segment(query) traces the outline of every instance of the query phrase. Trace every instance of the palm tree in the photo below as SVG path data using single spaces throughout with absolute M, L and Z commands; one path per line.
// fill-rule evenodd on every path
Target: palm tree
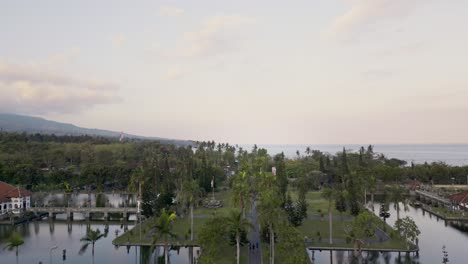
M 329 243 L 331 244 L 333 243 L 332 234 L 333 234 L 332 231 L 332 204 L 334 196 L 335 195 L 333 189 L 329 187 L 327 187 L 323 189 L 322 194 L 323 197 L 328 200 L 329 204 L 328 206 L 329 220 Z
M 92 245 L 92 249 L 93 263 L 94 261 L 94 255 L 95 243 L 105 235 L 103 233 L 102 235 L 99 229 L 94 230 L 90 228 L 88 228 L 86 232 L 86 235 L 79 240 L 83 242 L 84 242 L 79 252 L 80 255 L 84 254 L 90 244 Z
M 200 198 L 202 193 L 198 184 L 196 180 L 187 180 L 182 183 L 182 187 L 177 196 L 177 201 L 181 202 L 184 206 L 189 206 L 190 210 L 190 229 L 191 231 L 190 238 L 192 242 L 194 238 L 194 226 L 193 222 L 194 214 L 193 216 L 194 207 L 198 202 Z
M 138 199 L 141 200 L 142 194 L 142 186 L 144 183 L 146 179 L 144 170 L 142 166 L 140 165 L 134 170 L 131 176 L 129 188 L 130 191 L 135 192 L 138 187 Z
M 164 209 L 163 209 L 160 216 L 156 218 L 155 222 L 153 226 L 156 230 L 155 229 L 156 233 L 153 235 L 152 248 L 153 248 L 157 245 L 161 238 L 163 240 L 165 259 L 165 263 L 168 264 L 168 241 L 169 237 L 176 237 L 176 234 L 172 232 L 172 221 L 176 218 L 176 214 L 174 213 L 169 213 Z
M 309 147 L 307 147 L 305 151 L 306 154 L 309 155 L 310 155 L 311 151 L 311 148 Z
M 243 216 L 245 216 L 245 208 L 246 200 L 249 194 L 249 187 L 248 182 L 247 175 L 245 171 L 244 171 L 234 177 L 233 180 L 232 189 L 233 193 L 232 197 L 233 201 L 234 204 L 239 206 L 242 212 Z
M 369 179 L 366 184 L 369 189 L 369 190 L 371 193 L 371 206 L 373 212 L 374 210 L 374 196 L 376 189 L 376 180 L 375 176 L 371 175 Z
M 390 199 L 394 204 L 394 209 L 396 210 L 397 214 L 397 220 L 401 219 L 400 218 L 400 203 L 403 203 L 403 206 L 406 208 L 407 205 L 406 200 L 404 197 L 405 191 L 402 186 L 397 185 L 393 185 L 390 190 Z
M 279 197 L 278 191 L 273 188 L 264 189 L 261 194 L 258 209 L 261 223 L 268 228 L 270 241 L 269 242 L 270 251 L 269 262 L 270 264 L 274 264 L 275 257 L 275 238 L 274 229 L 276 229 L 276 225 L 280 220 L 282 212 L 281 207 L 281 200 L 277 198 Z
M 232 210 L 226 218 L 226 223 L 230 231 L 234 233 L 235 234 L 236 244 L 236 250 L 237 248 L 236 254 L 237 264 L 241 263 L 240 262 L 240 245 L 241 233 L 247 229 L 248 228 L 253 228 L 252 224 L 245 218 L 243 218 L 242 213 L 241 211 L 236 210 Z
M 10 237 L 7 241 L 7 243 L 4 249 L 8 249 L 10 251 L 15 250 L 16 258 L 16 263 L 18 263 L 19 259 L 18 261 L 19 245 L 20 247 L 23 243 L 24 245 L 24 241 L 19 233 L 15 232 L 13 232 Z

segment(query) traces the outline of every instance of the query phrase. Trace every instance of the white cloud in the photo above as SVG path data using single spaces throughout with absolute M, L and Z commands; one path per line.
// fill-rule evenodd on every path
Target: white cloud
M 4 63 L 0 62 L 0 104 L 0 111 L 20 113 L 65 113 L 78 112 L 97 105 L 104 104 L 114 103 L 121 100 L 117 93 L 117 87 L 112 84 L 94 81 L 74 79 L 68 76 L 53 73 L 34 67 Z
M 346 38 L 360 28 L 368 24 L 374 23 L 385 20 L 389 20 L 400 19 L 408 16 L 409 15 L 422 4 L 429 0 L 358 0 L 353 2 L 351 8 L 346 12 L 336 18 L 326 30 L 325 35 L 328 37 L 333 37 Z
M 159 10 L 159 14 L 163 16 L 173 17 L 177 17 L 182 16 L 185 12 L 183 9 L 171 6 L 161 6 Z
M 184 33 L 181 43 L 170 56 L 183 57 L 187 58 L 208 56 L 224 52 L 228 50 L 232 50 L 238 43 L 241 38 L 239 35 L 242 31 L 239 29 L 253 23 L 253 19 L 245 16 L 235 15 L 227 15 L 223 16 L 217 16 L 209 18 L 203 21 L 199 27 L 195 30 Z

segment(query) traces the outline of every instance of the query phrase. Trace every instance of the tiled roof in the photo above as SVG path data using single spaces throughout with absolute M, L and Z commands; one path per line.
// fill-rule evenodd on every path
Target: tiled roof
M 452 195 L 450 196 L 450 200 L 453 201 L 460 203 L 468 203 L 468 190 L 466 190 L 466 191 Z
M 11 198 L 15 198 L 22 197 L 31 196 L 30 192 L 21 188 L 15 187 L 11 185 L 4 182 L 0 181 L 0 202 L 8 201 Z

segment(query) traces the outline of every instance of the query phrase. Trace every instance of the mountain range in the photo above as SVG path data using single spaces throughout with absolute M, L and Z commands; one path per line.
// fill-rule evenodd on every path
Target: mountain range
M 32 134 L 37 133 L 44 134 L 67 135 L 72 135 L 76 136 L 81 135 L 100 136 L 105 137 L 118 138 L 121 136 L 121 132 L 106 130 L 85 128 L 76 126 L 72 124 L 57 122 L 38 117 L 6 113 L 0 113 L 0 131 L 9 132 L 27 133 Z M 178 145 L 191 145 L 193 141 L 172 139 L 157 137 L 147 137 L 128 134 L 124 134 L 125 138 L 139 139 L 144 140 L 152 140 L 159 141 L 163 143 L 170 143 Z

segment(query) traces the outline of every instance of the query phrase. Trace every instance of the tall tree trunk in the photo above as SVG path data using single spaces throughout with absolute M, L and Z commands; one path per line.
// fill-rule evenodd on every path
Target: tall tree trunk
M 139 183 L 139 187 L 138 196 L 138 200 L 141 200 L 141 186 L 142 188 L 140 181 Z
M 92 246 L 92 256 L 94 256 L 94 252 L 95 246 L 94 248 L 95 244 L 93 241 Z
M 18 251 L 18 245 L 16 248 L 16 263 L 18 264 L 19 262 L 19 257 L 18 254 L 19 256 Z
M 166 264 L 170 263 L 168 261 L 168 257 L 169 253 L 167 247 L 167 243 L 165 243 L 164 246 L 165 263 Z
M 372 209 L 373 212 L 374 210 L 374 191 L 372 191 L 371 194 Z
M 397 220 L 401 219 L 400 218 L 400 211 L 399 204 L 397 201 L 396 206 L 397 216 Z
M 333 235 L 332 228 L 332 203 L 330 199 L 329 201 L 329 206 L 328 210 L 329 214 L 329 240 L 330 244 L 333 244 L 332 233 Z
M 240 264 L 240 235 L 238 232 L 236 235 L 236 256 L 237 264 Z
M 364 206 L 368 205 L 367 204 L 367 189 L 364 189 Z
M 194 232 L 193 227 L 194 229 L 194 224 L 193 217 L 194 219 L 193 210 L 193 206 L 191 203 L 190 207 L 191 227 L 190 226 L 191 232 L 191 241 L 193 241 L 194 237 Z

